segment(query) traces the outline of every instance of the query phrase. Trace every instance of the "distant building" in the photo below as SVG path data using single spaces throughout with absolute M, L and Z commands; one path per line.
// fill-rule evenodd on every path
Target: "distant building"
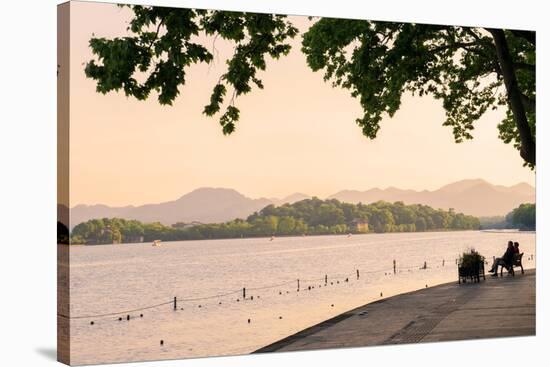
M 369 228 L 368 221 L 367 219 L 354 219 L 350 224 L 350 230 L 353 232 L 361 233 L 365 233 L 369 232 Z

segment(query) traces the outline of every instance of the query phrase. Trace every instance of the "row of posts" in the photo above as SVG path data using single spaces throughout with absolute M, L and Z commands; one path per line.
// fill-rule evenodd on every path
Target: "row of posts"
M 173 297 L 173 310 L 176 311 L 177 309 L 177 297 Z M 393 260 L 393 274 L 396 274 L 397 272 L 396 260 Z M 246 289 L 244 286 L 242 289 L 242 295 L 243 299 L 246 299 Z M 356 269 L 356 277 L 358 281 L 360 277 L 360 274 L 359 269 Z M 300 289 L 300 279 L 297 279 L 297 290 L 299 293 Z M 324 279 L 325 283 L 325 287 L 328 283 L 328 276 L 326 273 Z M 425 260 L 424 263 L 421 269 L 427 269 L 427 263 Z M 442 267 L 446 266 L 445 265 L 445 259 L 443 259 L 442 262 Z M 531 260 L 534 258 L 534 255 L 530 255 L 532 256 L 528 259 Z M 458 259 L 455 259 L 455 264 L 458 264 Z M 130 317 L 128 314 L 127 318 L 129 321 Z M 495 256 L 493 256 L 493 261 L 495 260 Z M 139 316 L 143 317 L 143 313 Z M 93 325 L 94 323 L 92 320 L 91 324 Z M 119 318 L 120 321 L 123 318 Z M 348 280 L 346 277 L 346 281 Z
M 393 260 L 393 274 L 397 274 L 397 265 L 396 260 Z M 174 297 L 173 302 L 173 308 L 175 312 L 177 309 L 177 297 Z M 246 299 L 246 289 L 244 286 L 242 289 L 242 295 L 243 299 Z M 358 281 L 360 277 L 360 274 L 359 269 L 356 269 L 356 277 Z M 324 278 L 325 286 L 328 284 L 328 276 L 326 273 Z M 300 289 L 300 279 L 297 279 L 297 290 L 299 293 Z M 421 268 L 422 269 L 427 269 L 427 264 L 426 260 Z M 445 261 L 443 258 L 442 263 L 442 267 L 446 266 L 445 265 Z M 458 259 L 456 259 L 455 261 L 456 265 L 458 263 Z

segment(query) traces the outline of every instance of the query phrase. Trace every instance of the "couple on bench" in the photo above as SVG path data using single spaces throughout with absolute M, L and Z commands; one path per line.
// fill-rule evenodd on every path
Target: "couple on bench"
M 509 241 L 506 251 L 503 256 L 495 259 L 491 269 L 488 271 L 494 274 L 491 276 L 498 276 L 498 267 L 501 266 L 501 276 L 504 267 L 509 272 L 507 273 L 514 275 L 514 266 L 520 266 L 523 274 L 523 267 L 521 261 L 523 254 L 524 253 L 520 253 L 519 247 L 519 243 L 515 242 Z

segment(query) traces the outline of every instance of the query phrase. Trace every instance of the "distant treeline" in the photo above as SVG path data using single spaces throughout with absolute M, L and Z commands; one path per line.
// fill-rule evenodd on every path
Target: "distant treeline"
M 481 229 L 509 229 L 532 230 L 536 230 L 536 204 L 528 203 L 523 203 L 505 216 L 487 217 L 480 218 Z
M 179 223 L 168 226 L 158 223 L 142 223 L 138 221 L 115 218 L 93 219 L 75 226 L 71 234 L 71 243 L 89 244 L 126 243 L 159 240 L 168 241 L 277 236 L 292 235 L 317 235 L 374 232 L 378 233 L 391 232 L 415 232 L 441 230 L 465 230 L 480 229 L 479 218 L 452 211 L 438 210 L 425 205 L 406 205 L 401 202 L 390 203 L 381 201 L 367 205 L 343 203 L 336 200 L 323 200 L 313 198 L 279 206 L 270 205 L 249 216 L 246 220 L 238 219 L 223 223 L 194 225 Z

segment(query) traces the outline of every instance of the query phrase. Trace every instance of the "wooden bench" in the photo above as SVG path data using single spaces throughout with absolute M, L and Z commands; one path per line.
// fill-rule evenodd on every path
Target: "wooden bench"
M 501 277 L 503 274 L 503 270 L 506 266 L 507 271 L 514 276 L 515 276 L 514 267 L 520 267 L 521 269 L 521 273 L 524 274 L 524 271 L 522 263 L 522 258 L 524 254 L 520 253 L 521 254 L 515 254 L 511 265 L 508 267 L 505 265 L 500 265 L 501 267 L 500 273 Z M 497 272 L 498 274 L 498 270 L 497 268 Z

